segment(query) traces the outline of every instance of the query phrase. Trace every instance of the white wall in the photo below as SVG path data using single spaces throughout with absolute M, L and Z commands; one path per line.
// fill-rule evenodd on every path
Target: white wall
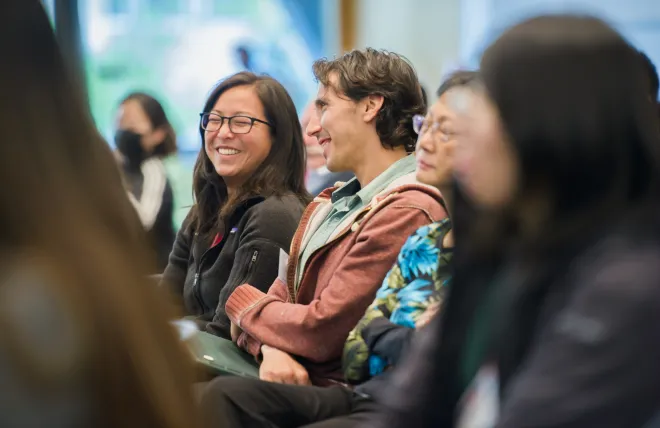
M 357 5 L 356 33 L 356 48 L 368 47 L 383 48 L 403 54 L 413 63 L 426 89 L 433 92 L 445 73 L 458 65 L 476 67 L 483 48 L 506 27 L 528 16 L 541 13 L 586 12 L 600 16 L 615 26 L 636 46 L 647 53 L 660 69 L 660 0 L 355 0 Z M 326 0 L 334 4 L 338 0 Z
M 461 0 L 356 0 L 357 6 L 356 27 L 356 48 L 370 47 L 390 50 L 403 55 L 409 59 L 419 74 L 420 80 L 430 95 L 439 85 L 444 74 L 458 65 L 460 32 L 459 32 Z
M 462 0 L 463 8 L 461 18 L 461 59 L 465 62 L 475 65 L 484 46 L 508 26 L 533 14 L 570 12 L 587 13 L 601 17 L 616 27 L 637 47 L 646 52 L 659 67 L 660 65 L 660 0 Z

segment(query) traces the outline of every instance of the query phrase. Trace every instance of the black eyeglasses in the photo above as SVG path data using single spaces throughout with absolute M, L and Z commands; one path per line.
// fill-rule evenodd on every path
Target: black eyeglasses
M 220 129 L 227 119 L 230 131 L 235 134 L 245 134 L 250 132 L 255 122 L 259 122 L 272 127 L 271 123 L 252 117 L 243 115 L 239 115 L 227 117 L 212 112 L 210 113 L 200 113 L 200 119 L 201 117 L 200 125 L 205 131 L 214 132 Z

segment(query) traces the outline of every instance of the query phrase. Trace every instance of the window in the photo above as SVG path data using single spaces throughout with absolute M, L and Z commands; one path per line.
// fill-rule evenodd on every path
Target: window
M 319 48 L 323 45 L 320 19 L 306 23 L 300 17 L 314 15 L 309 13 L 297 15 L 294 8 L 318 7 L 324 0 L 180 0 L 79 0 L 79 11 L 84 24 L 82 38 L 86 53 L 85 65 L 90 103 L 97 126 L 108 142 L 113 145 L 114 124 L 118 103 L 131 91 L 144 91 L 150 93 L 162 103 L 176 132 L 180 154 L 177 161 L 181 165 L 177 177 L 173 179 L 176 205 L 180 208 L 192 205 L 190 192 L 193 166 L 201 145 L 199 133 L 199 114 L 209 90 L 223 77 L 242 70 L 245 66 L 237 50 L 242 45 L 249 49 L 249 66 L 256 71 L 269 74 L 285 85 L 300 111 L 313 97 L 317 88 L 311 70 L 313 60 L 324 55 Z
M 253 1 L 241 0 L 243 1 L 225 0 L 211 0 L 208 2 L 210 8 L 209 13 L 215 16 L 237 16 L 248 14 L 250 9 L 254 9 L 259 6 Z
M 189 20 L 188 0 L 99 0 L 97 10 L 92 7 L 92 3 L 80 2 L 81 8 L 86 4 L 85 24 L 82 36 L 87 53 L 85 66 L 92 112 L 100 130 L 110 142 L 114 133 L 114 119 L 118 102 L 131 91 L 140 90 L 150 92 L 163 103 L 176 130 L 180 149 L 184 151 L 198 151 L 200 143 L 198 129 L 199 111 L 210 88 L 221 78 L 244 69 L 245 65 L 237 51 L 241 45 L 249 48 L 250 68 L 257 72 L 270 74 L 286 87 L 299 110 L 315 95 L 316 85 L 311 70 L 313 59 L 323 56 L 320 24 L 314 21 L 303 26 L 298 17 L 291 14 L 291 1 L 275 0 L 209 0 L 201 2 L 200 19 Z M 294 7 L 307 7 L 311 3 L 324 0 L 303 0 Z M 117 14 L 131 15 L 129 19 L 117 21 Z M 226 13 L 221 15 L 213 15 L 222 9 Z M 219 9 L 210 10 L 215 4 Z
M 130 9 L 130 0 L 104 0 L 104 13 L 112 15 L 127 14 Z
M 150 12 L 155 14 L 166 15 L 173 15 L 184 12 L 182 5 L 180 0 L 147 0 L 146 3 Z

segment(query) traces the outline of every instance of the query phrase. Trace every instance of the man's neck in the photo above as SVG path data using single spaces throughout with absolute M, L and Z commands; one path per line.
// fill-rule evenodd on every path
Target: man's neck
M 386 149 L 381 147 L 381 150 L 368 156 L 368 160 L 354 171 L 353 171 L 358 181 L 363 188 L 399 160 L 407 156 L 408 155 L 402 146 L 395 149 Z

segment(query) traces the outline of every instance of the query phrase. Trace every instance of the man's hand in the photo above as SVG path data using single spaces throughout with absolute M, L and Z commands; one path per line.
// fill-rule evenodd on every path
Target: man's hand
M 231 322 L 230 333 L 232 341 L 236 343 L 238 339 L 243 332 L 241 328 L 237 325 L 235 323 Z
M 305 368 L 287 353 L 263 344 L 261 350 L 262 350 L 263 360 L 260 366 L 259 373 L 261 380 L 277 383 L 299 385 L 310 385 L 309 376 Z

